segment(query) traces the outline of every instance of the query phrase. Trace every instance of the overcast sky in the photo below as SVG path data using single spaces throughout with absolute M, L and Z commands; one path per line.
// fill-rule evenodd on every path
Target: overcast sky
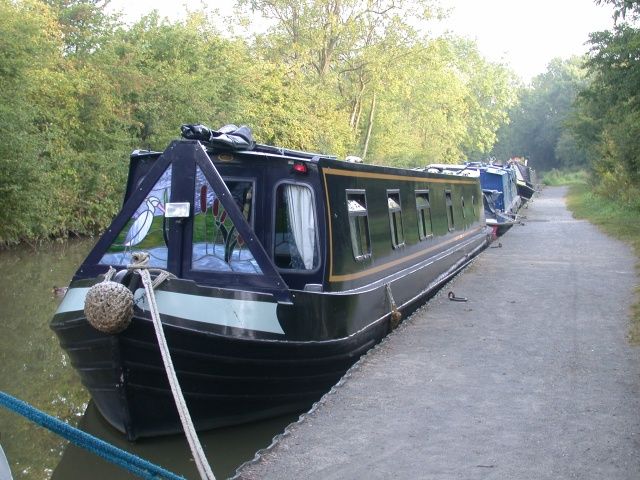
M 483 55 L 489 59 L 506 63 L 526 82 L 536 75 L 545 71 L 550 60 L 555 57 L 567 58 L 572 55 L 585 53 L 587 49 L 585 45 L 589 32 L 607 29 L 612 25 L 610 6 L 597 6 L 593 0 L 440 0 L 440 6 L 451 10 L 449 18 L 434 28 L 436 32 L 448 30 L 455 34 L 476 40 Z M 220 9 L 224 13 L 231 13 L 232 1 L 201 0 L 188 2 L 171 0 L 111 0 L 111 8 L 122 11 L 128 21 L 134 21 L 153 9 L 158 9 L 161 15 L 174 19 L 181 18 L 185 4 L 195 7 L 201 4 Z
M 588 48 L 584 45 L 590 32 L 607 29 L 612 26 L 612 9 L 607 6 L 596 6 L 594 0 L 441 0 L 441 4 L 451 6 L 452 10 L 450 18 L 446 21 L 447 27 L 457 34 L 476 40 L 481 51 L 489 59 L 497 61 L 504 59 L 523 80 L 528 81 L 534 76 L 545 71 L 550 60 L 555 57 L 567 58 L 573 55 L 585 53 Z

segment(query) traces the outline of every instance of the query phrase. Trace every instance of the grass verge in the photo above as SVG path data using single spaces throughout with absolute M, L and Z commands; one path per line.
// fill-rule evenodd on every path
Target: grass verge
M 598 196 L 594 194 L 586 183 L 572 183 L 567 196 L 567 205 L 575 218 L 587 220 L 597 226 L 606 233 L 631 245 L 637 258 L 640 258 L 640 211 L 634 210 Z M 631 322 L 629 333 L 629 341 L 635 345 L 640 345 L 640 286 L 636 284 L 634 303 L 632 307 Z M 637 262 L 636 269 L 640 268 Z
M 549 186 L 569 185 L 580 184 L 585 184 L 588 178 L 588 174 L 585 170 L 567 171 L 553 169 L 542 174 L 542 183 Z

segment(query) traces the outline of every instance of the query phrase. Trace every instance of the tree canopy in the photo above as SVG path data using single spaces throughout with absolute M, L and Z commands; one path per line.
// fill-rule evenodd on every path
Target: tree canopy
M 549 63 L 547 71 L 535 77 L 529 86 L 520 89 L 517 103 L 509 112 L 510 123 L 502 126 L 498 134 L 499 140 L 493 150 L 493 155 L 502 160 L 508 160 L 511 156 L 528 157 L 535 168 L 546 171 L 553 168 L 569 168 L 586 165 L 586 155 L 569 125 L 575 113 L 575 101 L 580 91 L 588 85 L 583 66 L 584 60 L 578 56 L 567 60 L 556 58 Z
M 598 193 L 640 210 L 640 29 L 637 25 L 640 15 L 640 2 L 628 0 L 609 0 L 599 3 L 610 3 L 615 7 L 614 16 L 615 24 L 611 30 L 593 33 L 590 37 L 590 50 L 587 57 L 586 66 L 591 81 L 581 93 L 578 99 L 574 131 L 589 153 L 594 174 L 594 184 Z
M 508 111 L 515 100 L 515 80 L 506 67 L 484 60 L 474 43 L 453 37 L 432 38 L 416 31 L 416 22 L 429 22 L 437 6 L 436 1 L 382 0 L 238 0 L 238 8 L 269 19 L 270 27 L 265 33 L 242 37 L 217 29 L 210 12 L 192 11 L 183 21 L 169 21 L 152 12 L 130 26 L 105 10 L 109 0 L 0 0 L 0 133 L 4 141 L 0 145 L 0 245 L 66 235 L 96 233 L 106 226 L 120 205 L 129 153 L 134 147 L 161 150 L 178 134 L 181 123 L 203 122 L 215 127 L 230 123 L 249 125 L 260 142 L 345 156 L 354 153 L 373 163 L 408 166 L 481 158 L 491 151 L 499 128 L 507 122 Z
M 611 29 L 592 33 L 588 42 L 590 49 L 585 57 L 566 60 L 556 59 L 550 63 L 546 72 L 536 77 L 530 87 L 522 87 L 518 94 L 518 101 L 509 113 L 510 123 L 503 125 L 498 134 L 499 139 L 492 153 L 501 160 L 513 155 L 529 157 L 533 166 L 542 170 L 554 168 L 588 168 L 591 173 L 591 182 L 595 192 L 630 207 L 640 209 L 640 30 L 637 25 L 640 18 L 640 0 L 596 0 L 600 4 L 611 4 L 614 8 Z

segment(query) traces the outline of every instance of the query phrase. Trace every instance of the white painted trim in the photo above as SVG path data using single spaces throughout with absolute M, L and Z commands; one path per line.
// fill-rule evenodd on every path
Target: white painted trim
M 57 314 L 74 311 L 79 311 L 84 310 L 84 303 L 86 295 L 89 290 L 88 286 L 87 288 L 69 288 L 64 297 L 55 314 Z
M 277 303 L 248 300 L 241 300 L 202 296 L 158 290 L 156 294 L 157 305 L 160 313 L 176 317 L 199 322 L 236 328 L 280 334 L 284 334 L 276 313 Z M 74 311 L 80 311 L 84 309 L 84 301 L 89 288 L 70 288 L 58 309 L 57 314 Z M 147 309 L 146 299 L 139 298 L 144 294 L 144 289 L 139 289 L 134 293 L 134 298 L 139 299 L 136 303 L 139 308 Z

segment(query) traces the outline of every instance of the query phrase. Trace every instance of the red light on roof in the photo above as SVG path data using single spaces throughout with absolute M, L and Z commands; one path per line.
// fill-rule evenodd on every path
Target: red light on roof
M 293 171 L 294 171 L 298 173 L 306 174 L 308 170 L 307 167 L 308 166 L 304 163 L 296 162 L 293 165 Z

